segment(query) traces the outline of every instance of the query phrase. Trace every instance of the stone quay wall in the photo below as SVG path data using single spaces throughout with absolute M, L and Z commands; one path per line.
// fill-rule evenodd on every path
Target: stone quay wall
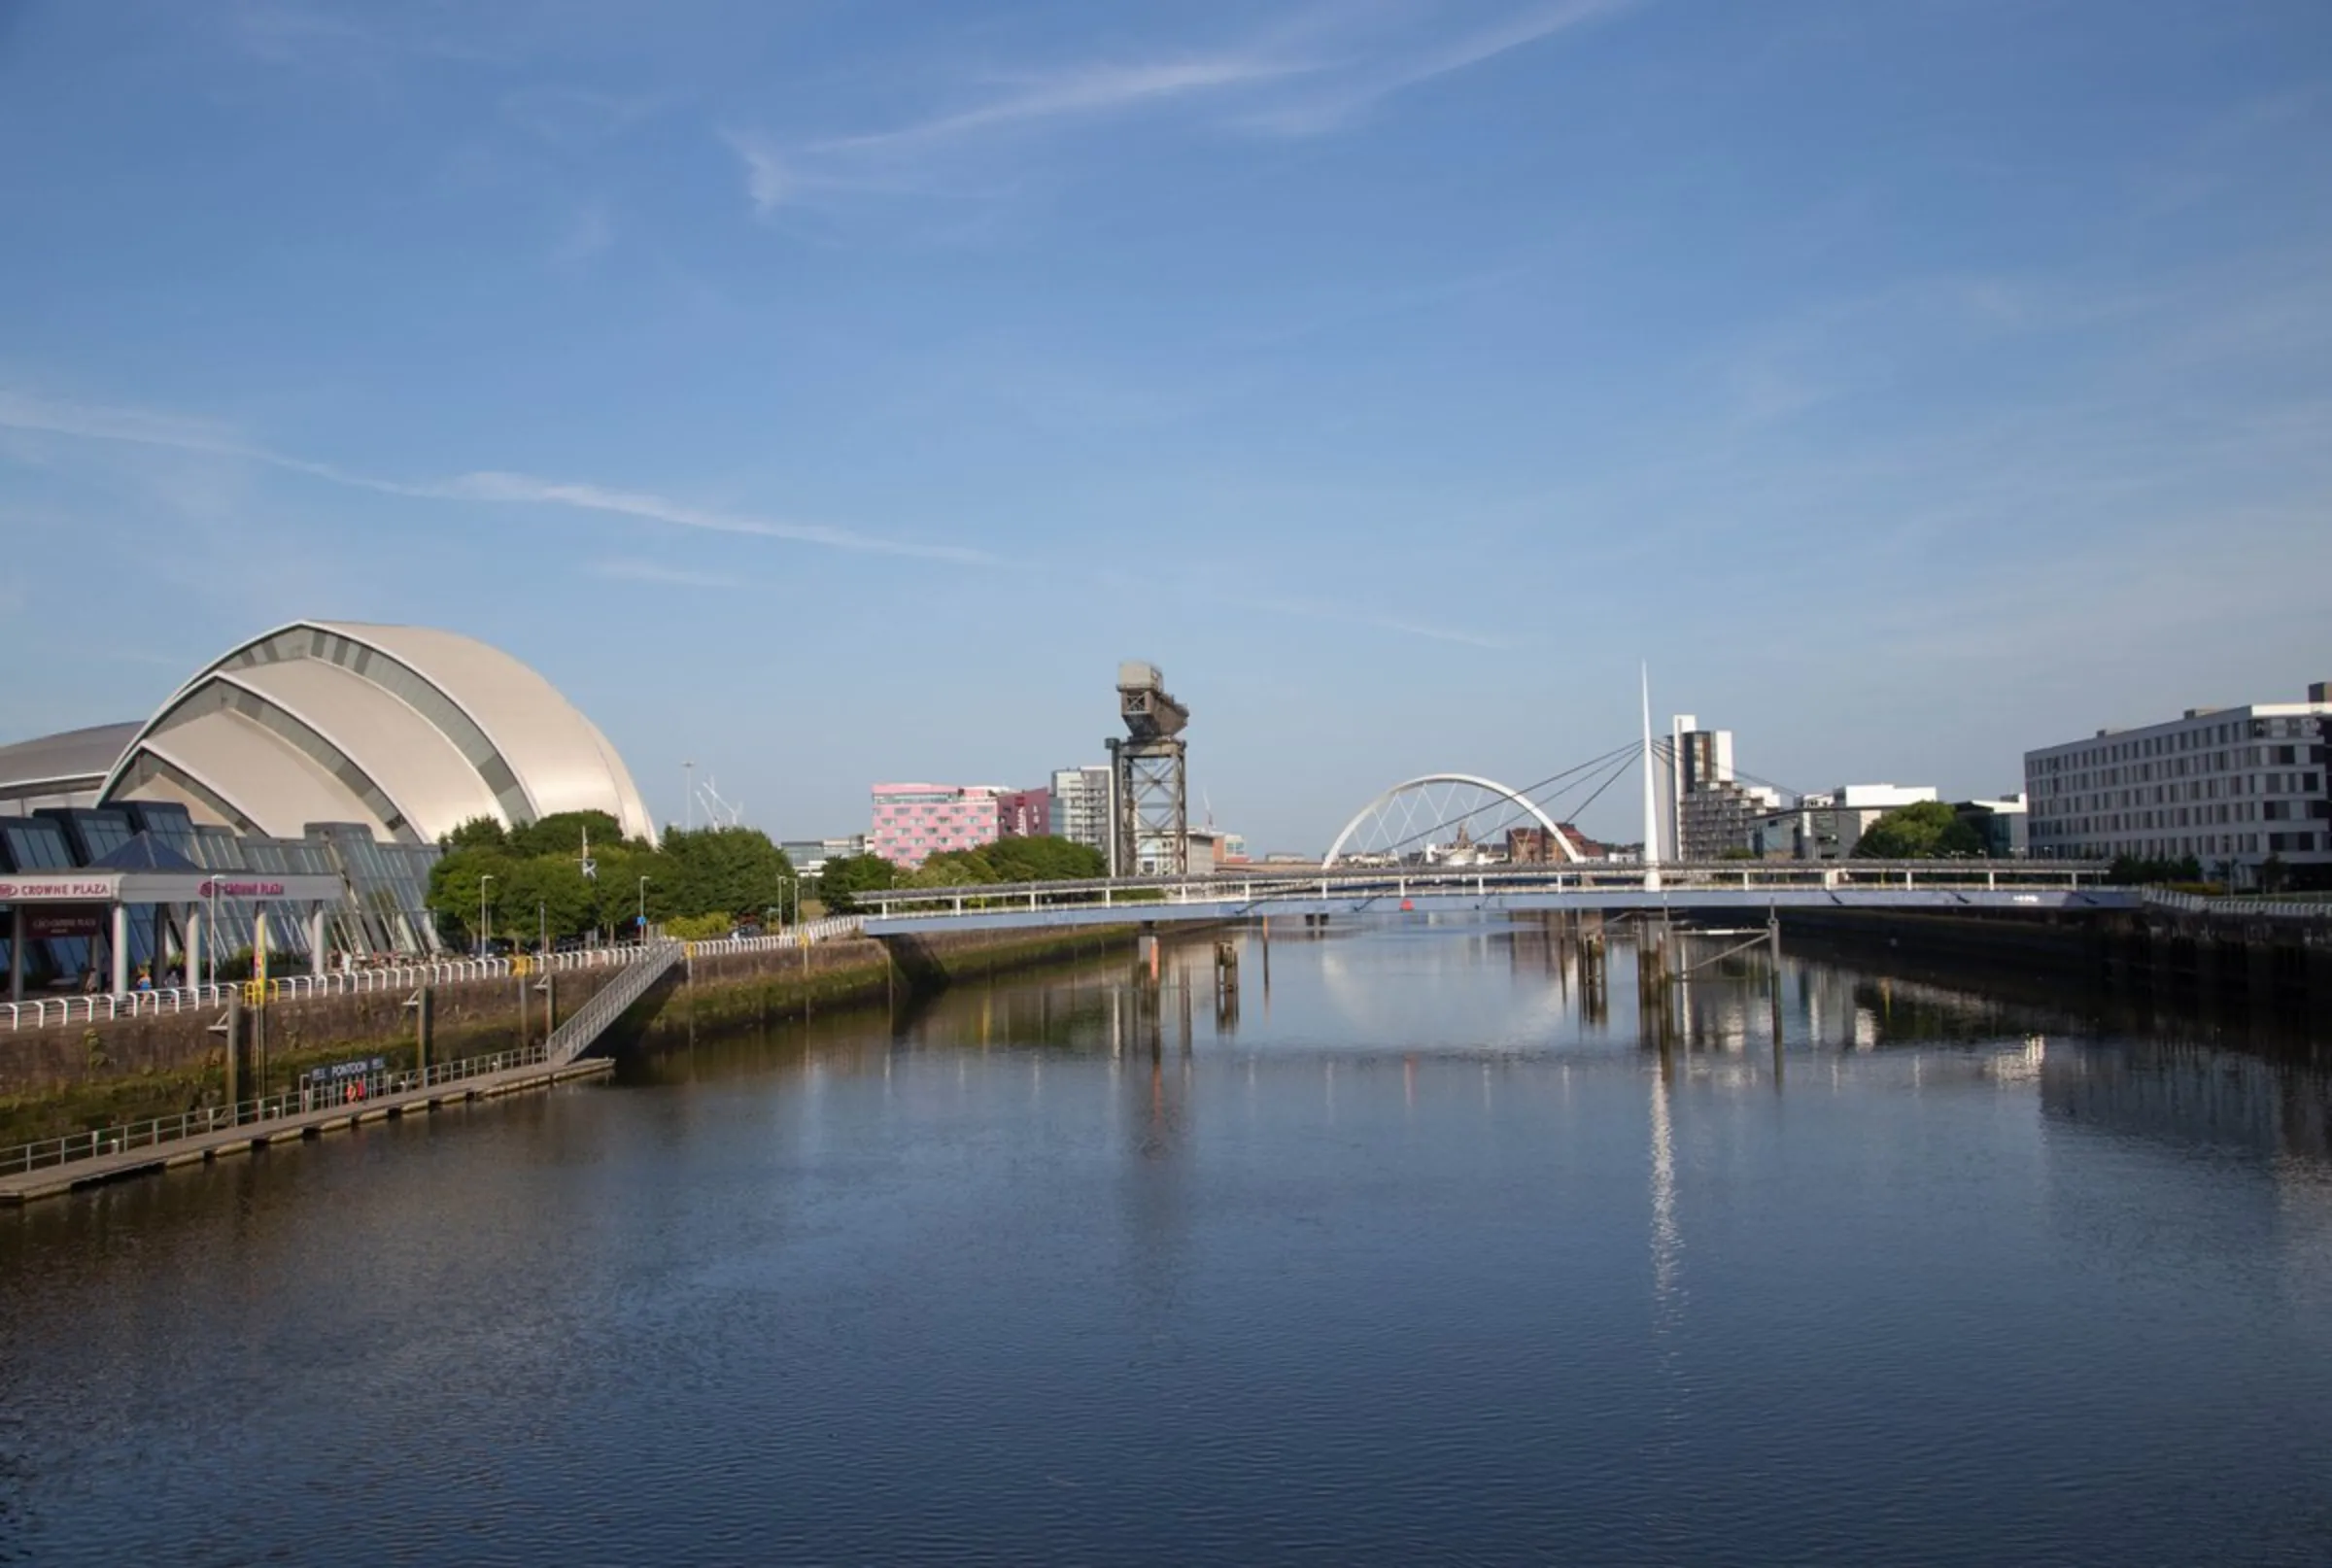
M 0 1146 L 189 1108 L 284 1090 L 311 1066 L 379 1054 L 394 1068 L 413 1066 L 420 1053 L 408 990 L 304 998 L 246 1010 L 232 1078 L 218 1007 L 0 1035 Z M 797 948 L 696 956 L 626 1014 L 605 1039 L 607 1048 L 653 1047 L 703 1029 L 737 1028 L 821 1011 L 882 1004 L 980 975 L 1132 950 L 1133 927 L 1098 931 L 945 934 L 882 940 L 848 938 Z M 440 1062 L 489 1054 L 542 1040 L 549 1025 L 537 977 L 470 980 L 430 987 L 429 1060 Z M 622 971 L 611 968 L 558 972 L 552 999 L 555 1019 L 564 1019 Z

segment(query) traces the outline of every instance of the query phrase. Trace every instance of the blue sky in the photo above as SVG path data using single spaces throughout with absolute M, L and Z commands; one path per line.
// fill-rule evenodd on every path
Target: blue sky
M 609 732 L 661 815 L 677 816 L 683 758 L 784 835 L 863 828 L 867 783 L 899 777 L 1024 783 L 1102 754 L 1116 660 L 1153 659 L 1192 709 L 1192 785 L 1259 848 L 1318 848 L 1381 784 L 1435 767 L 1531 782 L 1633 734 L 1637 662 L 1651 661 L 1657 707 L 1735 729 L 1743 767 L 1791 786 L 1924 781 L 1957 796 L 2016 788 L 2022 749 L 2206 703 L 2292 699 L 2332 671 L 2332 11 L 2317 0 L 1355 0 L 1334 3 L 371 3 L 0 0 L 0 739 L 143 713 L 226 643 L 294 615 L 433 623 L 495 640 L 540 667 Z M 1630 806 L 1615 790 L 1588 825 L 1625 835 Z

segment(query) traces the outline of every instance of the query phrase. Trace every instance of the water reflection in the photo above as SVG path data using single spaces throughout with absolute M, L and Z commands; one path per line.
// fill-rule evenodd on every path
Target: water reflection
M 1676 934 L 1672 1017 L 1646 1028 L 1624 936 L 1599 985 L 1575 929 L 1423 922 L 1290 937 L 1230 934 L 1245 998 L 1229 1007 L 1216 937 L 1167 948 L 1152 980 L 1120 961 L 973 986 L 884 1013 L 810 1018 L 627 1064 L 618 1079 L 2 1214 L 0 1560 L 923 1560 L 1935 1562 L 2310 1560 L 2326 1534 L 2319 1456 L 2332 1449 L 2332 1105 L 2321 1074 L 2173 1038 L 2091 1035 L 2083 1018 L 1911 977 L 1738 951 L 1751 937 Z

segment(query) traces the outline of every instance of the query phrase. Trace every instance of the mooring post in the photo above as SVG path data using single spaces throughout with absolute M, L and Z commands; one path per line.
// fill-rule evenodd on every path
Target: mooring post
M 1781 1078 L 1785 1037 L 1783 998 L 1783 972 L 1781 951 L 1781 932 L 1777 905 L 1769 908 L 1767 931 L 1767 951 L 1770 972 L 1769 1010 L 1775 1083 L 1778 1088 Z
M 415 1013 L 416 1065 L 424 1086 L 428 1083 L 433 1033 L 433 992 L 425 983 L 407 1005 Z
M 225 1095 L 230 1125 L 239 1120 L 240 1086 L 242 1077 L 240 1061 L 243 1039 L 243 1000 L 240 987 L 229 988 L 226 1000 L 226 1010 L 223 1026 L 225 1041 L 224 1065 L 225 1073 Z

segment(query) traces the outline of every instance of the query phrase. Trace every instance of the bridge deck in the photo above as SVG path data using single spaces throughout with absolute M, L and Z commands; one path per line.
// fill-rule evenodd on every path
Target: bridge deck
M 1050 896 L 1026 889 L 973 889 L 943 902 L 926 896 L 865 914 L 862 929 L 873 937 L 921 933 L 1228 920 L 1296 916 L 1352 917 L 1415 913 L 1694 910 L 1757 911 L 1797 908 L 1969 911 L 2126 910 L 2142 906 L 2141 890 L 2069 883 L 2028 885 L 2004 879 L 1999 884 L 1933 882 L 1906 886 L 1861 885 L 1826 887 L 1817 883 L 1724 885 L 1701 881 L 1653 890 L 1634 885 L 1499 882 L 1495 879 L 1453 878 L 1339 887 L 1335 881 L 1258 892 L 1187 886 L 1140 894 Z

